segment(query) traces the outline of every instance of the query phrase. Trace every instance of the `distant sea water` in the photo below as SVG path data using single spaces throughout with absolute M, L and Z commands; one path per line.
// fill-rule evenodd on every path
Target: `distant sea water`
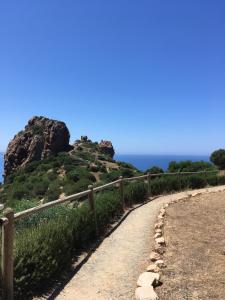
M 165 172 L 167 170 L 169 163 L 169 162 L 173 161 L 177 161 L 177 162 L 185 160 L 198 161 L 202 160 L 203 161 L 209 162 L 209 156 L 203 155 L 202 156 L 198 155 L 150 155 L 146 155 L 117 154 L 114 158 L 115 160 L 122 161 L 129 163 L 130 163 L 140 170 L 143 171 L 153 166 L 157 166 L 162 168 Z

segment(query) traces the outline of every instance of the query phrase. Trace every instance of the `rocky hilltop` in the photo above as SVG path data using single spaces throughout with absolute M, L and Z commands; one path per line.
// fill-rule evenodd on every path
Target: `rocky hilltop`
M 34 161 L 42 160 L 63 151 L 68 151 L 71 147 L 69 144 L 70 134 L 68 129 L 64 122 L 59 121 L 46 118 L 41 116 L 39 117 L 36 116 L 29 120 L 24 130 L 15 135 L 13 139 L 9 144 L 5 155 L 4 168 L 4 176 L 6 177 L 31 162 Z
M 102 140 L 101 141 L 99 144 L 99 149 L 101 153 L 108 155 L 109 155 L 112 159 L 115 153 L 112 143 L 110 141 Z
M 85 135 L 82 136 L 71 145 L 69 143 L 70 135 L 65 123 L 42 117 L 34 117 L 29 121 L 24 130 L 18 133 L 9 144 L 5 157 L 5 174 L 4 183 L 0 187 L 0 202 L 9 205 L 17 206 L 16 201 L 21 200 L 17 203 L 24 203 L 26 208 L 34 203 L 42 203 L 54 200 L 86 190 L 89 185 L 98 186 L 98 185 L 114 181 L 120 176 L 129 177 L 136 176 L 141 173 L 130 164 L 113 160 L 114 150 L 112 143 L 109 141 L 94 142 Z M 20 204 L 18 204 L 19 209 L 21 210 Z
M 113 159 L 115 152 L 114 148 L 111 141 L 105 140 L 101 140 L 101 142 L 100 143 L 96 142 L 94 143 L 95 145 L 95 150 L 98 152 L 108 156 L 109 158 Z M 86 136 L 81 136 L 81 138 L 75 141 L 74 145 L 74 149 L 78 149 L 84 145 L 87 145 L 93 142 Z

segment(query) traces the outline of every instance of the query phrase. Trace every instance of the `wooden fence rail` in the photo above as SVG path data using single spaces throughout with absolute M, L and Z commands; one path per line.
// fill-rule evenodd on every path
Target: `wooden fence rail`
M 154 177 L 169 175 L 178 176 L 180 182 L 181 178 L 181 175 L 202 174 L 214 173 L 219 171 L 199 171 L 197 172 L 187 172 L 167 173 L 149 174 L 128 178 L 123 178 L 122 176 L 117 180 L 101 186 L 97 187 L 89 186 L 88 190 L 65 197 L 62 199 L 58 199 L 51 202 L 34 207 L 14 214 L 13 209 L 7 208 L 4 212 L 4 217 L 0 219 L 0 226 L 2 226 L 2 267 L 1 274 L 2 272 L 3 292 L 3 300 L 13 300 L 13 250 L 14 222 L 18 220 L 29 216 L 33 214 L 58 205 L 68 202 L 74 201 L 86 196 L 88 197 L 89 203 L 90 208 L 93 213 L 95 221 L 95 225 L 96 235 L 98 235 L 99 230 L 98 225 L 96 219 L 95 207 L 94 194 L 96 192 L 102 191 L 108 188 L 115 187 L 115 186 L 119 188 L 121 202 L 123 210 L 125 210 L 124 193 L 124 183 L 137 180 L 146 180 L 148 187 L 148 195 L 151 196 L 151 178 Z

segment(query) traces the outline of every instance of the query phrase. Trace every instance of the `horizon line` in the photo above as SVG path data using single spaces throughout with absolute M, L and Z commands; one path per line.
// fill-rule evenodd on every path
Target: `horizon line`
M 120 153 L 115 153 L 115 157 L 117 155 L 132 155 L 145 156 L 149 155 L 156 156 L 200 156 L 198 157 L 204 156 L 208 156 L 209 158 L 210 154 L 201 154 L 185 153 L 181 153 L 177 154 L 173 153 L 159 153 L 161 154 L 153 153 L 127 153 L 124 152 Z M 0 149 L 0 155 L 4 155 L 5 153 L 5 151 L 1 151 Z
M 144 156 L 148 155 L 157 156 L 210 156 L 210 154 L 201 154 L 185 153 L 158 153 L 160 154 L 154 153 L 127 153 L 124 152 L 120 153 L 115 153 L 115 157 L 117 155 L 140 155 Z

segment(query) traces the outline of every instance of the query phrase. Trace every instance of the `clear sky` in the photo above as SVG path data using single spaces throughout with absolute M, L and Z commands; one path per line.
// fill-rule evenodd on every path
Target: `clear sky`
M 218 148 L 225 148 L 225 0 L 219 0 L 84 0 L 41 0 L 35 1 L 25 0 L 1 1 L 0 9 L 0 150 L 4 151 L 10 139 L 26 124 L 28 119 L 35 115 L 41 115 L 65 121 L 71 133 L 71 142 L 81 135 L 87 135 L 94 140 L 107 139 L 112 140 L 117 153 L 174 154 L 207 154 Z

